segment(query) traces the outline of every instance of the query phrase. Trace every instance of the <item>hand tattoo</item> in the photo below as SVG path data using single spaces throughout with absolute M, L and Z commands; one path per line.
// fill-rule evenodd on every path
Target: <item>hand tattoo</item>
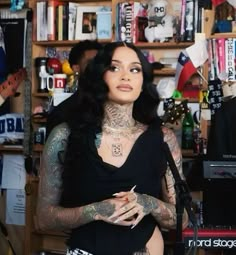
M 98 214 L 103 217 L 108 217 L 112 215 L 115 211 L 115 205 L 114 205 L 107 201 L 103 201 L 101 202 L 95 203 L 94 208 L 97 213 Z
M 157 209 L 158 206 L 155 198 L 150 196 L 146 194 L 136 194 L 137 196 L 137 204 L 141 205 L 143 208 L 143 213 L 146 215 L 153 211 L 153 210 Z

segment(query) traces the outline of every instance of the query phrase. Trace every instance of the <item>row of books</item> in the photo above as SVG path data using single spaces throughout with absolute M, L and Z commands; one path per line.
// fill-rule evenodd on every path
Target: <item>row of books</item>
M 194 41 L 194 36 L 196 32 L 202 32 L 203 27 L 202 18 L 204 6 L 201 0 L 190 0 L 168 1 L 150 1 L 150 3 L 139 1 L 117 2 L 115 13 L 116 11 L 115 39 L 130 42 L 141 42 L 168 41 L 174 39 L 181 41 Z M 96 39 L 111 39 L 112 35 L 112 11 L 110 6 L 94 6 L 83 4 L 76 2 L 54 0 L 42 1 L 36 3 L 36 12 L 37 41 L 54 40 L 73 40 Z
M 174 40 L 181 41 L 194 41 L 194 36 L 196 32 L 199 33 L 204 30 L 204 21 L 203 23 L 204 10 L 206 2 L 199 0 L 181 0 L 177 1 L 151 1 L 148 3 L 140 1 L 133 1 L 117 3 L 116 10 L 116 25 L 115 36 L 116 40 L 121 40 L 134 43 L 139 42 L 161 42 Z
M 51 0 L 47 1 L 40 1 L 36 3 L 36 39 L 37 41 L 58 40 L 83 40 L 88 39 L 92 40 L 97 39 L 111 39 L 111 33 L 112 29 L 111 20 L 111 7 L 107 6 L 88 6 L 73 2 L 65 2 L 57 0 Z
M 232 81 L 236 80 L 236 68 L 235 64 L 236 54 L 236 38 L 214 38 L 208 40 L 208 50 L 209 54 L 208 61 L 209 80 L 214 80 L 218 78 L 221 80 L 228 81 Z

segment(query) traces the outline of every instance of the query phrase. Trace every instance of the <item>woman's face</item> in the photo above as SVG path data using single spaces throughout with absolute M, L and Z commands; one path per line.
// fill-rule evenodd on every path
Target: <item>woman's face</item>
M 124 46 L 125 47 L 120 47 L 115 50 L 112 58 L 111 65 L 109 70 L 105 72 L 104 76 L 104 80 L 109 88 L 108 96 L 109 100 L 117 103 L 122 104 L 133 103 L 139 96 L 141 92 L 143 81 L 143 76 L 142 67 L 139 59 L 135 51 L 129 48 Z

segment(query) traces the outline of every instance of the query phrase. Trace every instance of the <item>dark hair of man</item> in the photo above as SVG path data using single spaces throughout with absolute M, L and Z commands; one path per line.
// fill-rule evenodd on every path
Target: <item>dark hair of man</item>
M 69 54 L 69 58 L 68 60 L 71 67 L 74 65 L 78 65 L 80 61 L 84 56 L 85 51 L 92 50 L 98 50 L 102 48 L 101 44 L 94 40 L 83 40 L 85 41 L 81 41 L 73 46 Z

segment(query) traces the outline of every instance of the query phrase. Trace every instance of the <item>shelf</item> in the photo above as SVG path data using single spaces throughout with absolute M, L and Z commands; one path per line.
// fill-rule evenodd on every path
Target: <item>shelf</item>
M 0 2 L 0 6 L 5 5 L 10 5 L 11 1 L 9 0 L 1 0 Z
M 165 76 L 174 76 L 176 72 L 176 69 L 170 68 L 163 68 L 161 69 L 155 69 L 154 71 L 154 75 Z
M 135 45 L 140 48 L 151 48 L 149 49 L 155 48 L 159 49 L 172 48 L 176 48 L 176 49 L 189 47 L 189 46 L 193 45 L 193 42 L 162 42 L 164 43 L 156 42 L 151 43 L 147 42 L 138 42 L 140 43 L 136 43 Z
M 209 39 L 212 39 L 217 38 L 215 39 L 220 38 L 235 38 L 236 37 L 236 33 L 216 33 L 212 35 L 210 35 Z
M 189 149 L 182 149 L 182 156 L 185 157 L 189 158 L 196 157 L 199 155 L 195 153 L 194 154 L 193 150 Z
M 74 46 L 77 42 L 78 44 L 79 40 L 74 40 L 58 41 L 55 40 L 51 41 L 34 41 L 33 43 L 34 45 L 47 47 L 48 46 L 52 47 L 59 46 L 59 47 L 64 46 Z M 111 42 L 111 40 L 97 40 L 102 44 Z
M 136 43 L 135 45 L 140 48 L 177 48 L 185 48 L 192 45 L 194 43 L 192 42 L 163 42 L 165 43 L 155 42 L 151 43 L 147 42 L 138 42 L 140 43 Z M 32 43 L 38 46 L 45 46 L 43 47 L 50 46 L 74 46 L 75 43 L 79 42 L 79 40 L 70 40 L 72 41 L 67 40 L 65 41 L 35 41 Z M 107 43 L 111 42 L 111 40 L 97 40 L 101 43 Z
M 47 122 L 47 118 L 35 117 L 32 118 L 32 119 L 34 123 L 39 124 L 45 124 Z
M 34 152 L 42 152 L 43 150 L 44 145 L 40 144 L 34 144 L 33 149 Z
M 37 93 L 32 93 L 32 96 L 35 97 L 43 97 L 41 98 L 45 97 L 49 97 L 51 95 L 48 93 L 43 93 L 45 92 L 41 93 L 43 92 L 39 93 L 41 92 L 35 92 Z
M 23 151 L 23 146 L 19 145 L 0 145 L 0 152 L 8 153 L 15 152 L 22 153 Z

